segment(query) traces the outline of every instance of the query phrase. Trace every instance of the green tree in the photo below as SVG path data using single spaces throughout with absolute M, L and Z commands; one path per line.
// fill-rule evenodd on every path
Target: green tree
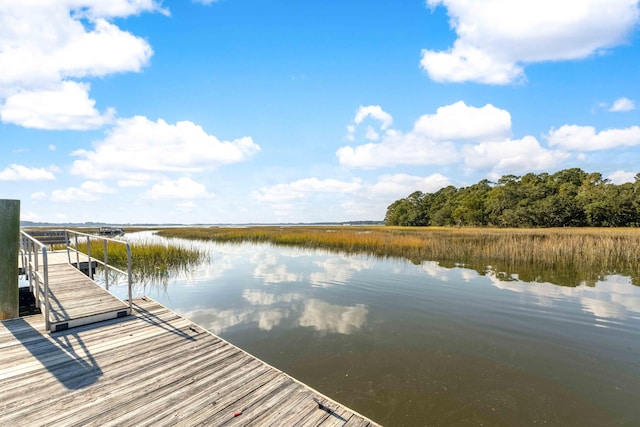
M 492 187 L 490 181 L 484 179 L 478 183 L 468 187 L 459 190 L 456 199 L 456 205 L 452 212 L 452 218 L 454 222 L 461 225 L 478 226 L 482 226 L 487 225 L 486 198 Z

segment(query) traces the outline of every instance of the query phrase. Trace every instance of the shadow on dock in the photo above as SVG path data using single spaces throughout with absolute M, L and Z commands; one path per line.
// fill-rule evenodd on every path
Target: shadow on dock
M 139 304 L 133 301 L 133 306 L 137 312 L 137 317 L 142 320 L 154 326 L 156 326 L 185 339 L 192 341 L 197 341 L 194 337 L 175 327 L 171 323 L 160 318 L 160 317 L 146 309 Z M 140 298 L 147 303 L 149 301 L 144 297 Z
M 42 366 L 48 370 L 58 381 L 68 389 L 73 390 L 81 389 L 94 383 L 104 374 L 81 339 L 73 330 L 50 334 L 39 331 L 22 318 L 18 318 L 4 323 L 6 328 Z

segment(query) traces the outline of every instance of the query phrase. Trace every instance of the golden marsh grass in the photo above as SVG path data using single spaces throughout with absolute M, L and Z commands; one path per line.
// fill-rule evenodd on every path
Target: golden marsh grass
M 165 245 L 157 243 L 143 241 L 130 244 L 132 256 L 132 271 L 137 282 L 165 278 L 169 274 L 186 271 L 192 266 L 197 264 L 205 258 L 206 252 L 199 248 L 173 244 Z M 109 264 L 119 269 L 126 271 L 127 267 L 127 258 L 126 247 L 122 244 L 108 242 L 107 248 Z M 104 257 L 104 247 L 102 243 L 96 242 L 91 244 L 91 256 L 102 261 Z M 87 242 L 81 242 L 78 248 L 82 253 L 87 253 Z
M 165 229 L 159 232 L 160 236 L 223 242 L 269 242 L 273 244 L 332 250 L 353 254 L 358 253 L 369 254 L 379 257 L 403 257 L 415 263 L 426 261 L 438 261 L 444 266 L 464 265 L 483 274 L 489 269 L 507 276 L 514 274 L 527 281 L 548 281 L 559 284 L 575 286 L 581 283 L 592 284 L 606 274 L 621 274 L 630 276 L 635 284 L 640 284 L 638 262 L 640 258 L 640 228 L 583 228 L 515 229 L 427 227 L 294 226 L 260 226 L 241 228 L 224 228 L 220 227 Z

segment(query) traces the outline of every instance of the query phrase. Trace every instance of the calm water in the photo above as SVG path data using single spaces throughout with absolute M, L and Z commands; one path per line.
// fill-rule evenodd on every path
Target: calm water
M 562 287 L 551 284 L 499 280 L 493 273 L 484 276 L 465 268 L 446 269 L 431 261 L 416 265 L 400 260 L 382 260 L 366 256 L 347 256 L 321 251 L 248 244 L 230 245 L 206 243 L 211 259 L 186 274 L 170 277 L 164 285 L 137 285 L 135 296 L 147 295 L 325 394 L 388 426 L 447 425 L 640 425 L 640 291 L 627 277 L 609 276 L 594 286 Z M 126 298 L 126 288 L 116 285 L 114 293 Z

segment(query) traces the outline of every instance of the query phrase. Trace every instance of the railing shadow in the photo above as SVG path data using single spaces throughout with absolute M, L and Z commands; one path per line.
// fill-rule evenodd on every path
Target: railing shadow
M 22 318 L 18 318 L 3 323 L 4 326 L 45 369 L 63 385 L 68 389 L 73 390 L 81 389 L 95 383 L 104 374 L 80 337 L 72 330 L 60 332 L 53 334 L 38 330 Z
M 132 305 L 135 311 L 135 317 L 140 319 L 152 325 L 157 326 L 167 331 L 185 339 L 192 341 L 196 341 L 196 338 L 175 327 L 171 323 L 164 320 L 142 307 L 134 301 Z M 146 297 L 142 297 L 143 300 L 147 301 Z

